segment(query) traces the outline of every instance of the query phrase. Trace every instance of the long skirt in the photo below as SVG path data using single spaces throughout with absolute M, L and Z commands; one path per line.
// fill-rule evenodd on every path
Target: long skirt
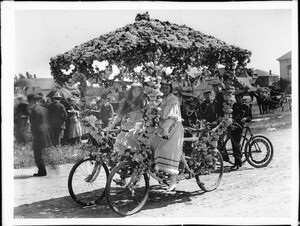
M 181 157 L 183 145 L 184 130 L 181 122 L 177 122 L 173 128 L 169 136 L 168 141 L 156 135 L 152 136 L 149 141 L 150 143 L 150 147 L 154 154 L 155 169 L 161 171 L 171 174 L 177 174 L 179 173 L 178 169 L 179 163 Z M 157 132 L 162 135 L 163 129 L 159 128 Z
M 71 121 L 69 130 L 69 134 L 68 138 L 72 138 L 81 137 L 82 133 L 80 123 L 78 122 L 73 122 Z

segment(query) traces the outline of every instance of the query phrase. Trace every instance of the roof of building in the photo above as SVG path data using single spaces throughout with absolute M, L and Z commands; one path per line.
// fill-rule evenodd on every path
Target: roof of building
M 252 80 L 252 78 L 250 77 L 236 77 L 237 80 L 240 84 L 249 88 L 253 88 L 253 87 L 250 80 Z
M 278 61 L 285 60 L 290 60 L 291 58 L 291 52 L 293 51 L 289 51 L 289 52 L 285 54 L 277 59 Z
M 258 77 L 264 76 L 278 76 L 280 75 L 272 74 L 270 75 L 270 72 L 264 71 L 259 69 L 255 69 L 253 72 L 254 75 Z

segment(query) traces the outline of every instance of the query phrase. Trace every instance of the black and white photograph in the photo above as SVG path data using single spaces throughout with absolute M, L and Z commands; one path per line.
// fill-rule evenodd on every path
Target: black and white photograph
M 121 1 L 71 2 L 24 2 L 2 1 L 1 6 L 1 65 L 2 195 L 2 225 L 215 225 L 298 225 L 299 190 L 298 63 L 298 1 L 191 2 Z

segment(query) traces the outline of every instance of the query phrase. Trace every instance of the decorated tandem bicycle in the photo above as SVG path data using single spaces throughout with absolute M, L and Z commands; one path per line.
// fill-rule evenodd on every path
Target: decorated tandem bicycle
M 74 201 L 83 206 L 96 204 L 106 195 L 109 206 L 117 213 L 124 216 L 136 213 L 144 206 L 148 197 L 150 176 L 163 184 L 169 184 L 167 175 L 153 171 L 153 155 L 147 143 L 147 137 L 154 133 L 158 117 L 160 79 L 167 79 L 179 85 L 189 82 L 192 87 L 212 77 L 223 80 L 223 76 L 218 69 L 218 65 L 223 65 L 233 79 L 245 70 L 246 65 L 250 62 L 251 52 L 233 45 L 229 45 L 218 39 L 204 34 L 184 25 L 179 25 L 168 22 L 151 19 L 148 13 L 136 15 L 135 22 L 113 31 L 75 47 L 71 50 L 50 59 L 50 69 L 55 81 L 62 86 L 71 86 L 78 82 L 82 100 L 84 98 L 88 84 L 96 84 L 103 89 L 106 93 L 113 94 L 120 91 L 120 83 L 126 79 L 141 82 L 147 89 L 146 95 L 147 107 L 145 111 L 144 129 L 139 138 L 140 148 L 134 152 L 128 148 L 122 156 L 111 153 L 117 131 L 91 131 L 91 137 L 84 148 L 88 150 L 88 156 L 75 164 L 70 173 L 68 183 L 69 192 Z M 232 123 L 232 109 L 233 101 L 230 92 L 224 92 L 224 115 L 214 128 L 210 128 L 208 124 L 204 123 L 200 126 L 187 128 L 194 136 L 184 138 L 184 143 L 189 143 L 190 151 L 183 150 L 179 167 L 178 180 L 194 178 L 201 189 L 205 191 L 212 191 L 218 187 L 222 179 L 224 166 L 221 153 L 217 149 L 218 140 L 226 133 L 228 128 Z M 252 150 L 259 151 L 255 137 L 248 139 L 245 146 L 246 157 L 255 167 L 257 163 L 252 158 Z M 269 157 L 266 163 L 261 165 L 266 166 L 272 158 L 273 148 L 266 139 L 260 137 L 261 143 L 269 145 Z M 198 68 L 201 74 L 190 78 L 187 73 L 191 68 Z M 104 62 L 108 63 L 105 69 L 100 69 L 95 62 Z M 119 68 L 119 73 L 113 75 L 113 67 Z

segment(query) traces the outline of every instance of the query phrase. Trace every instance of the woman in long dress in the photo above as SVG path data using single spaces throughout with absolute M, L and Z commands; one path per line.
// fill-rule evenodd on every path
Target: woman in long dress
M 149 141 L 151 150 L 154 152 L 155 169 L 170 174 L 170 184 L 167 191 L 171 191 L 177 186 L 176 178 L 179 172 L 178 169 L 180 159 L 182 152 L 184 131 L 182 123 L 181 113 L 180 108 L 180 103 L 177 97 L 172 94 L 172 84 L 166 83 L 161 83 L 161 91 L 163 94 L 161 106 L 162 110 L 162 115 L 157 132 L 162 136 L 153 135 Z M 168 139 L 163 139 L 161 136 L 167 137 Z
M 80 144 L 81 142 L 82 131 L 80 123 L 78 117 L 79 112 L 75 110 L 71 109 L 73 110 L 68 110 L 68 111 L 70 114 L 70 122 L 69 133 L 69 137 L 70 143 L 74 145 L 76 144 Z
M 116 123 L 122 120 L 126 120 L 126 123 L 121 127 L 125 131 L 120 132 L 116 138 L 116 141 L 114 146 L 114 150 L 118 152 L 118 154 L 122 155 L 126 149 L 130 149 L 135 150 L 139 148 L 139 146 L 137 142 L 138 138 L 138 134 L 143 130 L 143 120 L 142 116 L 143 116 L 142 110 L 144 106 L 143 96 L 144 94 L 143 87 L 141 83 L 133 83 L 128 91 L 127 96 L 120 108 L 117 116 L 109 127 L 108 130 L 114 127 Z

